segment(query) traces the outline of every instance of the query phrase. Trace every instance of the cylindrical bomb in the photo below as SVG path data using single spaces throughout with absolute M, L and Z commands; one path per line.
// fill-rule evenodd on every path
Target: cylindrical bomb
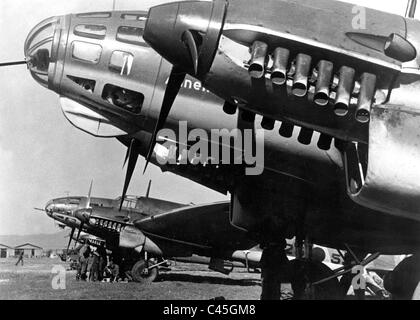
M 308 76 L 310 71 L 312 58 L 308 55 L 304 54 L 298 54 L 296 61 L 296 68 L 292 90 L 293 94 L 298 97 L 303 97 L 307 94 L 308 88 Z
M 346 116 L 349 110 L 350 100 L 354 85 L 355 70 L 349 67 L 343 66 L 339 72 L 339 81 L 337 89 L 334 111 L 337 116 Z
M 257 79 L 259 79 L 263 77 L 265 73 L 265 68 L 266 64 L 267 56 L 268 45 L 266 43 L 259 41 L 255 41 L 252 46 L 251 49 L 251 56 L 250 65 L 248 70 L 251 77 Z
M 311 143 L 314 132 L 314 130 L 302 127 L 298 137 L 298 141 L 303 144 L 306 145 L 310 145 Z
M 255 120 L 256 114 L 252 112 L 247 110 L 243 110 L 241 116 L 242 120 L 248 122 L 254 122 Z
M 275 120 L 265 117 L 264 116 L 261 122 L 261 127 L 266 130 L 270 131 L 274 129 L 275 124 Z
M 314 100 L 315 103 L 320 106 L 325 106 L 329 103 L 330 87 L 333 74 L 333 63 L 329 62 L 330 61 L 321 60 L 318 65 L 318 74 L 315 91 Z
M 278 86 L 285 84 L 287 80 L 287 69 L 290 53 L 291 52 L 287 49 L 282 48 L 278 47 L 280 48 L 276 48 L 273 54 L 273 63 L 272 70 L 271 79 L 274 85 L 280 85 Z
M 236 114 L 237 109 L 237 105 L 232 103 L 228 101 L 225 101 L 224 106 L 223 104 L 223 109 L 225 113 L 229 115 L 233 115 Z
M 370 118 L 370 114 L 371 108 L 375 94 L 376 88 L 376 75 L 368 73 L 364 73 L 361 78 L 361 81 L 359 98 L 355 116 L 357 121 L 361 123 L 365 123 L 369 122 Z
M 321 134 L 319 138 L 317 146 L 322 150 L 327 151 L 331 148 L 331 145 L 333 137 L 325 134 Z
M 292 123 L 287 122 L 283 121 L 279 130 L 279 134 L 283 137 L 287 138 L 291 138 L 293 136 L 294 126 Z

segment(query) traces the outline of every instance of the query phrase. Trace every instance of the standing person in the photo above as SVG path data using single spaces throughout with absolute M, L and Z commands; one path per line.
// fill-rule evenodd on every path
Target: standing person
M 94 282 L 98 280 L 99 266 L 99 254 L 95 251 L 94 250 L 91 254 L 91 256 L 89 259 L 89 281 L 90 281 Z
M 23 266 L 24 262 L 23 260 L 24 256 L 24 252 L 22 249 L 22 252 L 21 250 L 17 261 L 15 265 L 17 266 L 19 263 L 20 261 L 22 266 Z
M 119 266 L 115 263 L 114 262 L 112 258 L 111 258 L 109 263 L 108 267 L 107 267 L 110 273 L 111 273 L 110 282 L 117 282 L 118 280 L 119 270 Z
M 79 276 L 81 280 L 86 281 L 87 275 L 86 277 L 87 269 L 87 265 L 88 261 L 87 261 L 91 251 L 89 246 L 86 241 L 85 243 L 79 251 Z
M 98 249 L 97 251 L 99 255 L 98 277 L 98 281 L 102 281 L 104 274 L 105 269 L 107 265 L 107 257 L 106 250 L 103 244 Z
M 287 271 L 288 260 L 284 250 L 286 246 L 285 240 L 283 244 L 262 244 L 261 246 L 263 250 L 260 262 L 262 268 L 261 275 L 261 280 L 263 284 L 262 288 L 261 300 L 280 300 L 281 296 L 281 287 L 282 279 Z

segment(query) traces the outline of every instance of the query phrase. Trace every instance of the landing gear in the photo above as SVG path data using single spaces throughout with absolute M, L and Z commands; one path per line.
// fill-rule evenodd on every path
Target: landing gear
M 420 254 L 416 254 L 403 260 L 394 270 L 385 277 L 384 282 L 385 289 L 391 293 L 394 300 L 405 300 L 418 299 L 420 298 L 418 292 L 417 287 L 419 287 L 420 281 Z
M 155 266 L 155 264 L 153 260 L 146 260 L 142 259 L 135 263 L 131 271 L 131 275 L 134 281 L 141 283 L 151 283 L 156 280 L 156 279 L 158 275 L 158 266 Z
M 280 300 L 281 294 L 281 284 L 284 277 L 287 274 L 288 260 L 287 256 L 285 252 L 285 245 L 274 244 L 270 244 L 263 248 L 263 251 L 261 259 L 261 269 L 262 289 L 261 300 Z
M 333 277 L 334 273 L 330 268 L 321 262 L 317 261 L 312 261 L 308 259 L 296 259 L 290 262 L 291 275 L 290 280 L 294 294 L 294 300 L 330 300 L 339 298 L 339 283 L 336 278 L 332 278 L 317 285 L 316 282 L 331 277 Z

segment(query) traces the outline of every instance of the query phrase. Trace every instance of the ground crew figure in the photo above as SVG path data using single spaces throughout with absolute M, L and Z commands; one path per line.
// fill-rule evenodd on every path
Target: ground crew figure
M 111 273 L 110 282 L 113 282 L 118 280 L 119 271 L 119 267 L 118 265 L 114 263 L 112 259 L 111 258 L 108 267 L 109 272 Z
M 21 263 L 22 267 L 24 263 L 23 259 L 24 257 L 24 253 L 25 252 L 21 251 L 20 252 L 18 259 L 16 263 L 16 267 L 19 263 L 20 261 Z
M 79 275 L 81 280 L 86 281 L 87 275 L 86 277 L 87 269 L 87 261 L 91 251 L 89 245 L 86 244 L 82 246 L 82 247 L 79 251 L 79 266 L 80 270 L 79 271 Z
M 103 245 L 99 247 L 97 251 L 99 255 L 99 259 L 98 276 L 98 280 L 101 281 L 102 281 L 104 274 L 105 269 L 107 265 L 107 256 L 106 251 Z
M 91 281 L 93 282 L 98 280 L 99 264 L 99 254 L 95 251 L 91 253 L 91 254 L 88 261 L 89 281 Z
M 271 244 L 264 246 L 263 251 L 260 262 L 262 269 L 261 273 L 262 289 L 261 300 L 280 300 L 281 294 L 281 287 L 282 277 L 287 271 L 286 265 L 288 264 L 288 260 L 286 255 L 284 251 L 285 247 L 285 244 Z

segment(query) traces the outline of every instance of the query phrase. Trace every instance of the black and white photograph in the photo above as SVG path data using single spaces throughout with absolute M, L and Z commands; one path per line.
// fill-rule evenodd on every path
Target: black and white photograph
M 0 300 L 111 300 L 164 301 L 157 312 L 163 317 L 252 316 L 259 314 L 258 304 L 267 300 L 420 300 L 420 20 L 420 8 L 415 0 L 191 0 L 1 0 L 0 11 Z

